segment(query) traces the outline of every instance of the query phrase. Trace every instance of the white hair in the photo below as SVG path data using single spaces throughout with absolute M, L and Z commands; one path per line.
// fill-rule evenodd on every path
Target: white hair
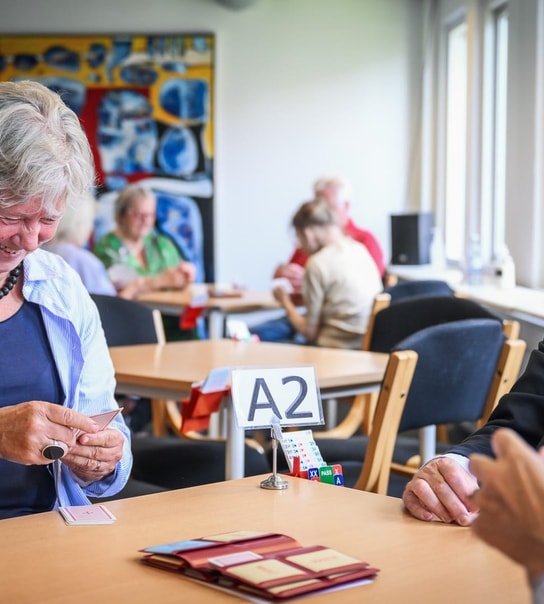
M 326 189 L 331 188 L 335 189 L 337 193 L 337 197 L 339 201 L 350 201 L 351 195 L 351 187 L 348 181 L 338 176 L 322 176 L 315 181 L 314 186 L 314 192 L 316 196 L 318 196 L 323 193 Z
M 53 209 L 59 202 L 70 198 L 77 199 L 90 190 L 94 180 L 93 161 L 89 143 L 77 116 L 62 100 L 59 95 L 37 82 L 21 81 L 17 82 L 0 82 L 0 207 L 5 208 L 39 199 L 45 209 Z

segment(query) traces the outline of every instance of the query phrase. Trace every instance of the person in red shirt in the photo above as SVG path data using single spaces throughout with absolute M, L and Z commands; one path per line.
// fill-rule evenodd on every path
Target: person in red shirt
M 339 177 L 323 177 L 314 182 L 314 192 L 316 196 L 325 198 L 336 213 L 340 223 L 343 227 L 344 233 L 363 244 L 367 249 L 377 265 L 380 276 L 384 278 L 386 269 L 383 251 L 378 241 L 370 231 L 359 228 L 349 216 L 350 204 L 350 189 L 348 183 Z M 288 262 L 280 265 L 275 269 L 274 278 L 286 278 L 291 284 L 296 293 L 301 292 L 304 270 L 308 257 L 301 248 L 297 246 Z

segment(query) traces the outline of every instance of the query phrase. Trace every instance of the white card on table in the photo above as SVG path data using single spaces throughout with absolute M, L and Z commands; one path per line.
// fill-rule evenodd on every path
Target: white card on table
M 68 525 L 93 525 L 112 524 L 116 519 L 114 515 L 103 505 L 99 504 L 92 504 L 94 505 L 72 506 L 59 507 L 59 511 Z

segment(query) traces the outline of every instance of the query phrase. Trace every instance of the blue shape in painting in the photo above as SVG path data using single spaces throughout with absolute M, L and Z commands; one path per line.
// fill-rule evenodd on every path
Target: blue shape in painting
M 187 67 L 183 60 L 183 56 L 185 52 L 185 44 L 184 39 L 178 36 L 169 37 L 159 36 L 155 36 L 147 38 L 147 52 L 149 59 L 155 62 L 159 65 L 161 70 L 178 74 L 184 73 L 187 69 Z
M 180 126 L 176 126 L 168 129 L 161 138 L 159 145 L 158 158 L 158 163 L 165 173 L 171 176 L 188 176 L 194 172 L 198 164 L 198 145 L 192 132 L 187 128 Z
M 173 194 L 154 189 L 157 197 L 157 222 L 159 230 L 172 238 L 181 251 L 185 259 L 195 264 L 196 270 L 196 281 L 201 283 L 204 279 L 203 239 L 202 219 L 197 205 L 194 200 L 186 196 Z
M 165 71 L 171 73 L 181 74 L 187 71 L 187 66 L 183 62 L 176 60 L 171 60 L 165 59 L 161 60 L 160 67 Z
M 132 43 L 130 38 L 114 38 L 112 49 L 108 56 L 106 71 L 108 80 L 113 82 L 113 70 L 127 58 L 131 54 Z
M 209 48 L 208 39 L 204 37 L 195 37 L 192 42 L 194 50 L 201 53 L 205 52 L 210 49 Z
M 99 67 L 104 63 L 106 56 L 106 48 L 104 44 L 98 43 L 92 43 L 86 56 L 89 67 L 95 69 Z
M 165 82 L 160 91 L 159 96 L 159 103 L 164 110 L 174 116 L 186 120 L 204 120 L 206 117 L 206 111 L 208 90 L 206 82 L 202 80 L 180 79 L 170 79 Z
M 80 59 L 79 54 L 64 47 L 60 46 L 52 46 L 45 51 L 43 56 L 46 64 L 56 69 L 74 72 L 80 71 Z
M 138 86 L 151 86 L 156 82 L 158 75 L 151 63 L 149 64 L 132 64 L 121 68 L 119 76 L 127 83 Z
M 23 71 L 29 71 L 35 68 L 38 64 L 38 59 L 35 55 L 29 54 L 17 54 L 13 59 L 13 63 L 16 69 Z
M 154 171 L 154 156 L 157 146 L 158 137 L 156 124 L 151 117 L 152 109 L 149 101 L 145 96 L 133 91 L 112 91 L 103 97 L 99 109 L 99 114 L 97 140 L 102 166 L 105 172 L 118 172 L 129 174 Z

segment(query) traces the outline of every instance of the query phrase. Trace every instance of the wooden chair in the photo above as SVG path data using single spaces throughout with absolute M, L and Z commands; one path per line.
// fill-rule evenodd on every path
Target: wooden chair
M 375 296 L 365 334 L 363 338 L 362 349 L 367 351 L 372 350 L 371 343 L 375 320 L 378 313 L 392 304 L 407 299 L 435 296 L 453 296 L 454 292 L 445 281 L 440 280 L 396 281 L 385 287 L 383 292 Z M 369 393 L 354 397 L 347 415 L 339 425 L 321 434 L 321 437 L 329 437 L 346 438 L 352 435 L 361 427 L 364 434 L 369 434 L 376 407 L 377 393 Z
M 377 295 L 373 308 L 377 311 L 371 316 L 362 349 L 378 352 L 388 352 L 402 339 L 421 329 L 437 324 L 472 318 L 490 318 L 500 322 L 507 337 L 516 343 L 508 353 L 505 374 L 510 385 L 516 379 L 521 365 L 525 344 L 518 340 L 519 330 L 519 321 L 505 321 L 475 301 L 450 295 L 442 296 L 422 296 L 409 299 L 403 299 L 393 304 L 386 293 Z M 343 421 L 333 429 L 316 434 L 316 438 L 346 438 L 356 433 L 360 427 L 363 434 L 370 434 L 376 399 L 375 393 L 355 397 L 351 407 Z M 445 427 L 439 427 L 440 440 L 444 440 L 447 432 Z M 480 423 L 486 420 L 488 416 L 480 418 Z M 522 346 L 523 351 L 519 354 Z
M 417 354 L 412 351 L 405 350 L 392 353 L 388 363 L 378 398 L 373 429 L 369 439 L 363 466 L 354 488 L 386 495 L 388 486 L 394 446 L 399 424 L 416 366 Z
M 523 340 L 507 340 L 500 324 L 492 319 L 470 319 L 434 326 L 413 334 L 396 345 L 395 350 L 407 347 L 420 351 L 420 346 L 429 346 L 438 359 L 440 355 L 439 346 L 446 346 L 452 358 L 445 372 L 441 372 L 436 359 L 430 359 L 428 367 L 422 364 L 420 368 L 421 374 L 414 379 L 412 397 L 423 405 L 419 411 L 410 405 L 406 415 L 401 422 L 400 431 L 420 429 L 419 446 L 419 455 L 413 456 L 402 462 L 393 464 L 393 470 L 409 475 L 414 474 L 418 467 L 434 455 L 436 450 L 436 436 L 431 429 L 424 433 L 427 427 L 451 423 L 473 422 L 483 425 L 503 394 L 507 393 L 517 378 L 526 344 Z M 436 342 L 426 342 L 427 335 L 435 329 Z M 450 372 L 456 374 L 456 380 L 448 380 Z M 434 399 L 435 405 L 430 407 L 427 402 Z M 422 438 L 427 438 L 427 443 L 422 442 Z
M 380 311 L 388 307 L 391 303 L 391 296 L 388 292 L 383 292 L 376 295 L 373 301 L 373 303 L 365 334 L 363 338 L 362 346 L 362 350 L 367 351 L 371 350 L 370 346 L 376 317 Z
M 516 365 L 515 372 L 520 371 L 516 361 L 509 363 L 511 351 L 515 350 L 514 357 L 520 357 L 525 346 L 524 342 L 506 340 L 500 321 L 487 318 L 464 320 L 440 324 L 423 329 L 409 336 L 395 346 L 393 351 L 410 350 L 418 353 L 418 360 L 401 420 L 398 429 L 399 433 L 446 423 L 474 422 L 482 418 L 497 401 L 501 393 L 508 389 L 515 378 L 508 376 L 509 366 Z M 374 425 L 369 436 L 353 436 L 347 439 L 319 439 L 318 444 L 324 459 L 329 463 L 362 463 L 367 444 L 374 431 Z M 406 463 L 421 449 L 417 438 L 413 438 L 401 448 L 397 437 L 391 468 L 395 472 L 403 472 L 407 477 L 416 471 Z
M 391 353 L 380 389 L 376 409 L 376 415 L 371 436 L 365 438 L 364 445 L 360 445 L 361 460 L 364 454 L 364 464 L 358 466 L 352 480 L 345 486 L 352 486 L 357 489 L 386 495 L 388 486 L 391 469 L 393 451 L 401 417 L 403 412 L 416 367 L 418 355 L 414 351 L 404 350 Z M 281 468 L 287 465 L 282 453 L 278 450 L 278 455 L 281 459 L 279 464 Z M 349 439 L 334 440 L 345 444 Z M 269 462 L 272 463 L 270 458 L 273 452 L 269 452 Z
M 525 344 L 518 340 L 520 328 L 519 322 L 514 320 L 504 320 L 477 302 L 463 297 L 457 297 L 453 295 L 438 296 L 430 296 L 407 299 L 403 299 L 385 309 L 376 316 L 373 322 L 373 331 L 369 339 L 369 350 L 381 352 L 389 351 L 398 341 L 419 330 L 434 325 L 454 321 L 472 318 L 489 318 L 499 321 L 507 338 L 516 341 L 516 345 L 506 352 L 505 362 L 509 359 L 505 372 L 509 370 L 508 377 L 510 384 L 517 378 L 521 365 Z M 373 410 L 371 400 L 365 411 L 365 428 L 367 433 L 370 428 Z M 447 427 L 443 425 L 437 427 L 439 440 L 447 442 Z M 479 419 L 480 424 L 485 423 L 488 414 Z M 521 356 L 517 353 L 522 349 Z
M 509 391 L 519 375 L 520 370 L 527 344 L 525 341 L 518 339 L 507 339 L 504 344 L 496 369 L 487 399 L 481 416 L 475 423 L 475 428 L 478 429 L 484 425 L 497 405 L 501 397 Z M 396 471 L 406 475 L 413 475 L 422 464 L 421 454 L 416 454 L 411 457 L 403 464 L 393 464 L 393 467 Z M 437 426 L 437 440 L 443 443 L 447 443 L 448 439 L 444 432 L 448 426 L 442 425 Z
M 476 427 L 478 428 L 485 424 L 501 398 L 504 394 L 508 393 L 518 377 L 526 348 L 527 344 L 524 340 L 507 338 L 503 346 L 487 399 L 481 417 L 477 420 Z

